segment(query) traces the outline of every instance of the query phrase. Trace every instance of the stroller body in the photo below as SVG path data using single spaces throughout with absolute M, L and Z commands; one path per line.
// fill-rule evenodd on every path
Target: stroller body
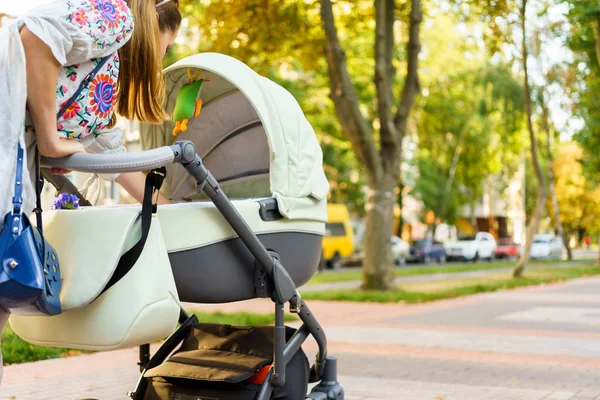
M 166 111 L 172 113 L 179 89 L 195 75 L 205 79 L 201 94 L 203 107 L 199 115 L 188 122 L 187 130 L 175 138 L 171 135 L 174 125 L 169 121 L 161 125 L 142 125 L 143 152 L 123 155 L 104 155 L 78 154 L 64 159 L 43 160 L 44 164 L 77 171 L 97 173 L 118 173 L 151 170 L 166 166 L 166 191 L 177 204 L 158 207 L 154 218 L 158 219 L 180 302 L 223 303 L 262 297 L 271 298 L 274 304 L 273 350 L 272 365 L 255 399 L 269 400 L 277 388 L 285 385 L 287 365 L 301 349 L 302 343 L 310 336 L 315 337 L 319 350 L 308 380 L 317 384 L 307 398 L 316 399 L 343 399 L 343 390 L 337 382 L 336 359 L 327 355 L 326 337 L 320 325 L 297 291 L 317 271 L 326 219 L 326 197 L 329 187 L 322 166 L 322 153 L 313 130 L 293 97 L 286 91 L 271 81 L 258 75 L 241 62 L 221 54 L 205 53 L 186 58 L 165 70 L 167 92 Z M 136 389 L 130 393 L 132 398 L 141 400 L 148 381 L 145 372 L 160 365 L 181 343 L 197 319 L 181 309 L 179 318 L 180 326 L 151 358 L 148 345 L 140 345 L 140 362 L 142 373 Z M 284 304 L 289 302 L 289 309 L 298 315 L 303 324 L 291 337 L 284 324 Z
M 202 109 L 198 117 L 190 120 L 185 131 L 173 136 L 174 122 L 167 122 L 161 125 L 142 125 L 142 148 L 147 149 L 173 144 L 177 140 L 190 140 L 195 146 L 203 163 L 219 183 L 221 190 L 234 200 L 235 208 L 267 249 L 275 249 L 297 288 L 306 283 L 315 272 L 321 255 L 321 241 L 325 230 L 326 210 L 326 197 L 329 187 L 322 168 L 322 153 L 313 130 L 293 97 L 285 90 L 268 79 L 259 76 L 239 61 L 219 54 L 206 53 L 184 59 L 164 71 L 167 88 L 166 112 L 173 112 L 179 90 L 193 76 L 200 76 L 204 81 L 201 93 Z M 214 206 L 199 189 L 196 181 L 181 164 L 167 165 L 166 191 L 179 205 L 160 207 L 159 216 L 181 301 L 204 303 L 219 303 L 249 299 L 255 297 L 253 258 Z M 198 283 L 198 275 L 207 278 Z

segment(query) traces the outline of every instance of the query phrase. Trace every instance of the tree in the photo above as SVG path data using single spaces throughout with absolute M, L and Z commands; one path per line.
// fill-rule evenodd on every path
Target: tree
M 569 74 L 568 81 L 569 91 L 572 95 L 574 105 L 573 113 L 584 121 L 584 125 L 575 136 L 576 140 L 581 143 L 586 155 L 583 160 L 584 170 L 590 179 L 599 180 L 600 162 L 600 99 L 597 94 L 600 89 L 600 5 L 597 0 L 564 0 L 563 2 L 569 6 L 568 20 L 570 29 L 557 30 L 559 35 L 565 38 L 565 42 L 574 54 L 574 59 Z
M 572 91 L 574 102 L 577 106 L 575 114 L 584 121 L 584 127 L 575 135 L 575 139 L 581 143 L 586 153 L 583 162 L 585 172 L 588 178 L 595 182 L 600 181 L 600 100 L 597 95 L 600 88 L 600 3 L 596 0 L 563 0 L 569 7 L 568 17 L 571 29 L 567 32 L 566 42 L 575 55 L 572 71 L 576 79 L 576 83 Z M 600 264 L 600 251 L 597 259 Z
M 287 63 L 292 65 L 300 63 L 309 69 L 316 69 L 322 56 L 314 51 L 323 42 L 323 36 L 317 23 L 318 19 L 314 5 L 310 2 L 290 0 L 248 0 L 242 1 L 220 0 L 203 1 L 193 0 L 181 0 L 181 9 L 186 18 L 182 33 L 187 39 L 188 47 L 193 51 L 210 51 L 227 54 L 243 61 L 259 73 L 267 75 L 274 70 L 278 70 Z
M 530 257 L 530 253 L 533 237 L 537 231 L 538 226 L 544 210 L 547 196 L 547 191 L 546 180 L 541 168 L 538 156 L 537 141 L 534 130 L 532 119 L 532 99 L 529 81 L 528 56 L 526 26 L 527 0 L 522 0 L 520 11 L 522 36 L 521 49 L 524 77 L 524 94 L 527 125 L 529 135 L 532 166 L 538 183 L 538 194 L 534 213 L 527 227 L 526 241 L 523 253 L 514 268 L 512 276 L 517 277 L 521 276 Z
M 548 166 L 548 183 L 550 192 L 554 222 L 556 226 L 559 235 L 560 236 L 566 249 L 569 261 L 573 259 L 572 250 L 570 245 L 568 236 L 563 227 L 556 191 L 555 179 L 553 171 L 552 139 L 554 135 L 551 129 L 549 118 L 550 111 L 546 102 L 543 89 L 541 89 L 539 94 L 540 98 L 539 101 L 542 109 L 541 122 L 543 129 L 546 133 L 546 154 Z
M 201 2 L 194 0 L 181 0 L 181 6 L 186 17 L 180 35 L 184 39 L 166 59 L 166 65 L 190 54 L 209 51 L 227 54 L 243 61 L 253 69 L 289 90 L 299 102 L 307 118 L 314 128 L 323 150 L 325 170 L 331 186 L 329 201 L 335 203 L 346 203 L 353 214 L 364 215 L 364 176 L 350 144 L 342 133 L 334 115 L 334 108 L 328 98 L 328 78 L 324 53 L 314 50 L 323 47 L 324 36 L 320 25 L 319 9 L 314 2 L 300 2 L 293 0 L 279 0 L 275 1 L 257 0 L 238 1 L 216 0 Z M 339 28 L 349 38 L 347 45 L 354 53 L 362 54 L 370 44 L 366 41 L 363 29 L 355 29 L 362 24 L 366 25 L 373 18 L 370 14 L 368 19 L 349 16 Z M 374 94 L 372 90 L 359 90 L 359 97 L 364 104 L 374 103 Z M 357 67 L 364 67 L 352 65 L 350 70 L 355 72 Z M 361 89 L 368 82 L 363 78 Z
M 396 75 L 395 59 L 396 45 L 394 30 L 397 9 L 395 0 L 375 0 L 375 36 L 374 57 L 375 61 L 374 82 L 376 88 L 378 129 L 371 127 L 362 111 L 356 89 L 349 72 L 345 53 L 340 41 L 331 0 L 321 0 L 321 19 L 326 38 L 325 49 L 329 75 L 330 97 L 334 104 L 337 118 L 357 157 L 364 169 L 369 190 L 366 207 L 366 225 L 365 256 L 363 270 L 363 287 L 367 289 L 394 289 L 394 274 L 389 237 L 393 234 L 393 208 L 396 201 L 395 191 L 399 180 L 402 155 L 402 141 L 407 132 L 409 118 L 415 99 L 419 92 L 418 57 L 421 46 L 419 37 L 422 13 L 420 0 L 411 0 L 406 49 L 406 70 L 405 79 L 395 108 L 393 88 Z
M 419 176 L 415 190 L 428 209 L 433 211 L 442 221 L 453 223 L 460 208 L 466 204 L 472 204 L 483 195 L 484 184 L 490 175 L 499 176 L 503 188 L 514 175 L 520 163 L 523 104 L 523 87 L 512 77 L 509 66 L 484 64 L 480 67 L 471 67 L 449 76 L 443 76 L 427 88 L 429 93 L 419 114 L 418 128 L 419 148 L 418 156 Z
M 549 209 L 556 227 L 556 231 L 561 238 L 568 255 L 569 260 L 573 259 L 570 243 L 562 225 L 561 214 L 556 195 L 555 181 L 553 171 L 553 166 L 552 141 L 555 136 L 554 126 L 551 120 L 551 112 L 547 100 L 550 96 L 549 93 L 556 84 L 560 84 L 562 71 L 562 66 L 552 59 L 548 59 L 547 52 L 544 52 L 544 42 L 548 40 L 551 36 L 550 21 L 542 19 L 542 26 L 538 26 L 534 31 L 531 40 L 533 44 L 531 52 L 539 69 L 538 74 L 538 78 L 541 82 L 536 89 L 537 96 L 537 105 L 541 109 L 539 127 L 545 134 L 545 140 L 546 144 L 545 148 L 547 167 L 547 177 L 551 206 Z
M 581 238 L 584 233 L 593 234 L 600 232 L 600 186 L 587 179 L 582 163 L 585 153 L 579 144 L 573 141 L 561 146 L 553 161 L 553 172 L 556 179 L 556 187 L 557 201 L 560 208 L 565 232 L 569 234 L 576 234 Z

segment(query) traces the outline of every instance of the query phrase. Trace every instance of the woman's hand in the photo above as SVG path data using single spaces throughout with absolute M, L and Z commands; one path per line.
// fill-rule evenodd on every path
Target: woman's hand
M 57 132 L 53 135 L 37 135 L 37 144 L 40 155 L 51 158 L 59 158 L 68 156 L 77 153 L 85 153 L 85 149 L 81 143 L 75 140 L 63 139 L 58 137 L 58 133 Z
M 69 156 L 76 153 L 85 153 L 85 150 L 82 144 L 78 142 L 73 140 L 63 139 L 58 139 L 58 141 L 54 144 L 54 148 L 50 151 L 45 147 L 43 152 L 39 142 L 38 143 L 38 150 L 40 154 L 45 157 L 53 158 L 57 158 Z M 64 175 L 69 173 L 72 171 L 58 168 L 51 168 L 51 174 L 56 175 Z

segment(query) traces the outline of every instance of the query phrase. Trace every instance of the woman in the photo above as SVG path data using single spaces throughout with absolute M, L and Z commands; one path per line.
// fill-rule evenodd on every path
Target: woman
M 13 36 L 8 41 L 8 55 L 4 65 L 7 72 L 0 80 L 0 93 L 7 92 L 11 102 L 0 115 L 10 115 L 11 121 L 20 120 L 14 115 L 20 112 L 18 105 L 19 65 L 25 64 L 27 95 L 25 119 L 25 139 L 30 177 L 34 174 L 35 147 L 45 157 L 64 157 L 78 152 L 117 153 L 124 151 L 122 132 L 115 125 L 116 113 L 128 119 L 154 123 L 160 123 L 166 116 L 163 110 L 164 86 L 161 74 L 162 58 L 172 46 L 179 29 L 181 18 L 177 0 L 56 0 L 50 4 L 37 8 L 17 20 L 12 27 Z M 112 177 L 140 202 L 143 197 L 144 175 L 140 172 Z M 104 57 L 110 57 L 86 89 L 80 94 L 57 121 L 56 114 L 77 90 L 83 80 Z M 3 207 L 8 203 L 14 183 L 14 174 L 9 175 L 0 191 Z M 16 141 L 7 135 L 18 135 L 18 131 L 4 135 L 10 145 L 7 155 L 16 154 Z M 29 181 L 27 193 L 27 213 L 33 208 L 32 185 Z M 0 309 L 0 334 L 8 317 L 7 313 Z M 165 203 L 169 201 L 163 197 L 158 201 Z M 15 156 L 10 156 L 10 162 L 14 164 Z M 15 126 L 9 123 L 9 128 L 14 130 Z M 19 55 L 25 55 L 21 63 Z M 0 380 L 2 362 L 0 357 Z

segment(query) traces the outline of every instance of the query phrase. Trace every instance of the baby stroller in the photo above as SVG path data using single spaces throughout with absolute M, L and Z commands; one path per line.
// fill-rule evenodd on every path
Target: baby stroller
M 292 96 L 273 82 L 259 76 L 241 62 L 221 54 L 205 53 L 186 58 L 165 70 L 167 93 L 166 110 L 172 113 L 179 89 L 194 76 L 205 79 L 200 95 L 203 106 L 199 115 L 187 122 L 187 129 L 175 137 L 171 134 L 175 123 L 142 126 L 143 152 L 120 155 L 75 155 L 61 160 L 43 160 L 43 165 L 91 173 L 118 173 L 155 170 L 166 167 L 165 190 L 177 204 L 158 207 L 156 211 L 180 301 L 194 303 L 223 303 L 258 298 L 271 298 L 274 304 L 275 324 L 266 334 L 272 344 L 268 371 L 251 397 L 242 397 L 234 384 L 223 393 L 218 386 L 239 382 L 243 377 L 220 374 L 233 366 L 215 359 L 194 361 L 200 370 L 208 373 L 197 379 L 212 380 L 209 392 L 181 394 L 181 399 L 266 399 L 277 398 L 344 399 L 343 389 L 337 382 L 336 358 L 328 355 L 325 333 L 297 290 L 316 272 L 321 253 L 321 241 L 325 228 L 328 185 L 322 166 L 322 154 L 313 131 Z M 148 344 L 140 344 L 140 367 L 142 374 L 137 386 L 129 395 L 134 399 L 144 399 L 155 372 L 180 345 L 185 346 L 193 329 L 199 329 L 204 336 L 218 337 L 223 327 L 198 327 L 198 319 L 180 308 L 178 329 L 168 337 L 151 358 Z M 295 360 L 304 355 L 301 347 L 310 335 L 315 339 L 319 349 L 313 366 L 302 371 L 304 364 Z M 299 329 L 291 330 L 284 325 L 284 304 L 303 321 Z M 68 192 L 76 191 L 60 178 L 45 175 L 56 187 Z M 278 389 L 295 380 L 296 393 L 278 394 Z M 262 362 L 246 365 L 252 374 L 265 365 L 266 355 L 261 354 Z M 233 343 L 233 349 L 252 347 L 252 343 Z M 177 381 L 176 374 L 163 382 L 169 384 Z M 307 383 L 317 383 L 307 395 Z M 27 323 L 24 316 L 12 327 Z M 141 218 L 149 196 L 147 190 Z M 116 269 L 115 275 L 128 273 Z M 152 172 L 161 181 L 161 173 Z M 301 367 L 286 368 L 293 363 Z M 306 382 L 298 385 L 298 377 Z

